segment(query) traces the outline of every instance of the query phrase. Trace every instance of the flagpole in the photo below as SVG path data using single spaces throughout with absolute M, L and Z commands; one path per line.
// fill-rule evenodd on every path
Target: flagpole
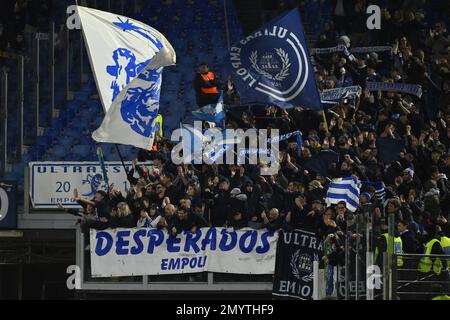
M 100 164 L 102 170 L 103 176 L 104 179 L 107 185 L 107 189 L 108 195 L 110 192 L 110 187 L 106 169 L 104 161 L 104 157 L 103 155 L 102 148 L 99 146 L 96 151 Z
M 327 135 L 329 132 L 329 130 L 326 118 L 325 111 L 326 110 L 322 110 L 322 114 L 325 128 Z
M 127 174 L 127 177 L 129 173 L 126 167 L 121 153 L 119 148 L 117 144 L 115 144 L 116 149 L 120 158 L 122 164 L 126 174 Z

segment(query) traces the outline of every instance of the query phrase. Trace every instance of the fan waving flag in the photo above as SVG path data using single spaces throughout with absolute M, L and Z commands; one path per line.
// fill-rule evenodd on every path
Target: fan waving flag
M 231 148 L 242 141 L 242 136 L 227 138 L 226 129 L 212 128 L 205 132 L 202 130 L 201 126 L 186 124 L 181 124 L 182 133 L 183 153 L 184 157 L 182 162 L 187 163 L 193 163 L 198 164 L 202 163 L 203 159 L 209 159 L 210 163 L 214 163 L 219 159 Z M 218 134 L 213 137 L 209 134 Z
M 163 67 L 176 64 L 176 55 L 174 49 L 164 36 L 155 29 L 140 22 L 119 15 L 79 6 L 78 11 L 91 64 L 99 93 L 105 112 L 105 117 L 100 127 L 93 134 L 93 139 L 99 142 L 104 142 L 126 144 L 149 150 L 152 147 L 159 108 L 159 101 Z
M 193 115 L 199 119 L 204 121 L 213 122 L 219 125 L 225 116 L 225 114 L 223 104 L 223 92 L 216 104 L 213 104 L 207 105 L 197 110 L 192 112 Z
M 363 181 L 361 182 L 363 187 L 371 186 L 375 188 L 376 198 L 379 200 L 384 201 L 386 192 L 385 191 L 385 185 L 383 181 Z
M 298 9 L 294 9 L 283 16 L 277 18 L 232 46 L 227 57 L 226 65 L 228 74 L 232 75 L 234 84 L 241 97 L 241 103 L 258 104 L 274 104 L 283 108 L 290 108 L 296 106 L 300 106 L 307 109 L 322 109 L 320 97 L 315 80 L 313 67 L 310 58 Z
M 341 201 L 345 201 L 347 205 L 347 209 L 352 212 L 356 211 L 359 205 L 359 199 L 361 184 L 358 178 L 351 176 L 353 177 L 347 177 L 335 179 L 329 184 L 326 200 L 327 205 L 336 204 Z

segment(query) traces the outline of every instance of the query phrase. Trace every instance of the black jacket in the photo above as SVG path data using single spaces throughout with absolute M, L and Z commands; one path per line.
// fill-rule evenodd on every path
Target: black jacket
M 400 235 L 400 236 L 402 240 L 402 244 L 403 252 L 407 254 L 416 254 L 418 250 L 418 244 L 415 235 L 412 231 L 408 230 L 407 231 Z
M 98 218 L 102 218 L 103 217 L 109 220 L 110 218 L 110 207 L 107 199 L 103 199 L 102 201 L 96 202 L 95 203 L 95 207 L 97 214 Z
M 201 216 L 193 213 L 189 213 L 187 218 L 186 220 L 182 220 L 177 216 L 173 219 L 173 223 L 172 227 L 175 227 L 177 230 L 177 234 L 178 234 L 183 231 L 188 231 L 192 229 L 194 227 L 200 228 L 205 227 L 208 225 L 205 219 Z
M 214 205 L 211 211 L 211 222 L 212 226 L 216 227 L 220 227 L 224 225 L 230 212 L 230 195 L 229 191 L 219 190 L 218 189 L 218 193 L 214 197 Z
M 237 196 L 233 197 L 230 198 L 230 214 L 228 218 L 228 221 L 232 220 L 232 215 L 237 212 L 241 213 L 244 220 L 248 220 L 248 211 L 247 196 L 244 194 L 238 194 Z
M 278 218 L 273 221 L 266 224 L 265 223 L 265 228 L 270 231 L 276 231 L 284 227 L 285 225 L 285 218 L 284 216 L 280 214 L 278 217 Z
M 110 222 L 110 228 L 132 228 L 136 227 L 136 224 L 134 220 L 134 218 L 130 213 L 130 215 L 122 217 L 111 217 Z

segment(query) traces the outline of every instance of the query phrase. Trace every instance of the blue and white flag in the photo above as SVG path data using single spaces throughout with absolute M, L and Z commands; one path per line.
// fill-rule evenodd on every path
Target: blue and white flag
M 360 96 L 362 92 L 362 88 L 359 86 L 351 86 L 347 87 L 340 87 L 332 89 L 327 89 L 322 91 L 321 98 L 324 101 L 340 101 L 343 99 L 353 96 Z
M 296 106 L 300 106 L 307 109 L 321 109 L 322 107 L 314 76 L 314 72 L 303 30 L 302 23 L 298 9 L 294 9 L 282 16 L 275 19 L 232 46 L 227 57 L 226 65 L 228 74 L 232 76 L 234 84 L 241 97 L 241 103 L 254 104 L 272 104 L 284 108 L 290 108 Z
M 225 116 L 224 108 L 223 103 L 223 92 L 216 104 L 213 104 L 207 105 L 197 110 L 193 111 L 192 114 L 199 119 L 203 121 L 213 122 L 216 124 L 220 124 L 220 123 L 223 119 Z
M 379 200 L 384 201 L 385 197 L 385 186 L 384 182 L 380 181 L 362 181 L 361 183 L 363 187 L 372 186 L 375 188 L 376 198 Z
M 340 103 L 347 103 L 350 107 L 355 108 L 356 106 L 356 97 L 360 96 L 362 92 L 362 88 L 359 86 L 349 86 L 347 87 L 340 87 L 332 89 L 327 89 L 322 91 L 321 95 L 321 99 L 323 104 L 323 109 L 328 109 L 333 107 Z
M 226 134 L 226 129 L 212 128 L 210 129 L 209 133 L 215 133 L 215 136 L 205 135 L 206 131 L 200 127 L 195 125 L 194 126 L 187 124 L 181 124 L 182 133 L 183 153 L 183 159 L 184 163 L 192 163 L 199 164 L 203 163 L 203 159 L 207 157 L 211 163 L 215 162 L 237 143 L 242 141 L 242 137 L 232 137 L 228 138 Z
M 336 204 L 341 201 L 345 201 L 347 209 L 352 212 L 356 211 L 359 205 L 359 199 L 361 184 L 358 178 L 351 176 L 352 177 L 347 177 L 335 179 L 329 184 L 326 200 L 327 205 Z
M 292 137 L 296 137 L 300 135 L 301 137 L 301 132 L 298 130 L 291 132 L 277 136 L 268 139 L 268 143 L 274 142 L 278 141 L 279 142 L 285 141 L 291 138 Z
M 185 163 L 191 163 L 193 162 L 198 163 L 202 161 L 203 157 L 203 146 L 207 140 L 203 135 L 202 129 L 186 124 L 181 124 L 181 128 L 185 130 L 182 131 L 183 135 L 182 137 L 183 149 L 183 155 Z
M 164 36 L 155 29 L 140 22 L 115 14 L 78 6 L 78 10 L 87 49 L 100 97 L 106 114 L 101 127 L 93 133 L 93 139 L 100 142 L 118 143 L 132 145 L 145 149 L 151 149 L 154 137 L 154 128 L 159 109 L 159 101 L 163 67 L 176 64 L 176 55 L 174 49 Z

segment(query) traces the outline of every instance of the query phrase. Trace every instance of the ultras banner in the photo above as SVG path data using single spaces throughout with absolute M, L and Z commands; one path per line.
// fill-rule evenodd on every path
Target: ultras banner
M 276 244 L 278 237 L 277 233 L 265 230 L 239 230 L 235 231 L 222 228 L 201 228 L 194 234 L 189 231 L 184 232 L 174 237 L 160 229 L 119 229 L 99 231 L 91 230 L 90 235 L 92 277 L 130 276 L 211 272 L 243 274 L 273 274 L 275 267 Z
M 100 164 L 99 162 L 29 162 L 30 182 L 30 198 L 34 208 L 57 208 L 59 203 L 65 206 L 75 208 L 82 208 L 74 201 L 74 189 L 78 189 L 80 196 L 89 199 L 93 198 L 98 190 L 102 190 L 106 191 L 108 187 Z M 105 168 L 108 178 L 110 184 L 114 184 L 115 188 L 119 189 L 125 198 L 126 193 L 130 186 L 125 170 L 121 162 L 105 162 Z M 125 165 L 128 171 L 132 169 L 131 162 L 126 162 Z M 149 163 L 142 163 L 151 170 L 153 164 Z M 137 172 L 134 177 L 138 177 Z
M 316 237 L 315 233 L 302 230 L 295 230 L 288 232 L 281 230 L 279 234 L 277 249 L 276 260 L 275 274 L 272 293 L 275 299 L 287 299 L 294 298 L 304 300 L 312 300 L 313 296 L 313 282 L 314 278 L 313 265 L 313 261 L 320 261 L 323 253 L 323 241 Z

